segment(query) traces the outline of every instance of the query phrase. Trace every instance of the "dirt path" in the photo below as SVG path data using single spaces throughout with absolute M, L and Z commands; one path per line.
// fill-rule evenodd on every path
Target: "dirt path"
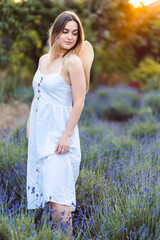
M 24 126 L 24 124 L 26 124 L 29 113 L 29 106 L 25 103 L 21 103 L 17 101 L 13 101 L 13 102 L 8 104 L 2 103 L 0 105 L 0 129 L 3 130 L 8 129 L 8 127 L 13 131 L 18 127 Z

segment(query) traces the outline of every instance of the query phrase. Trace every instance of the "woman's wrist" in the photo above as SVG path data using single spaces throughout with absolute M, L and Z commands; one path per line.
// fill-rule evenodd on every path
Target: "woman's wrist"
M 70 138 L 71 138 L 72 134 L 68 132 L 67 131 L 66 129 L 63 134 L 65 137 Z

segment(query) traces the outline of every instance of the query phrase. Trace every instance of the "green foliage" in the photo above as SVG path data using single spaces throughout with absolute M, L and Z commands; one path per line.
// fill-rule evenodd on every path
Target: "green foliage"
M 60 226 L 54 233 L 51 229 L 51 224 L 47 224 L 47 219 L 48 217 L 46 212 L 46 216 L 43 217 L 43 223 L 41 228 L 40 231 L 37 231 L 34 221 L 35 213 L 32 214 L 32 216 L 28 214 L 24 211 L 23 213 L 19 214 L 17 213 L 16 219 L 15 217 L 11 215 L 9 220 L 6 216 L 1 216 L 0 223 L 0 239 L 3 240 L 17 240 L 19 239 L 24 240 L 28 239 L 33 240 L 40 240 L 45 239 L 52 240 L 58 238 L 56 239 L 63 240 L 68 240 L 69 238 L 64 234 L 60 228 Z
M 18 129 L 15 133 L 8 134 L 6 137 L 6 144 L 4 141 L 4 137 L 2 136 L 0 136 L 0 147 L 1 145 L 0 151 L 1 149 L 0 156 L 1 167 L 0 171 L 2 172 L 7 171 L 6 168 L 6 161 L 8 161 L 7 165 L 9 166 L 7 167 L 13 167 L 15 163 L 16 159 L 17 160 L 22 164 L 24 163 L 24 159 L 26 159 L 27 154 L 26 149 L 27 151 L 27 140 L 25 135 L 24 134 L 25 130 L 24 128 L 20 128 L 22 129 Z M 9 161 L 7 160 L 10 159 Z M 14 140 L 16 141 L 13 141 Z
M 106 118 L 110 120 L 118 120 L 120 121 L 127 120 L 137 114 L 137 110 L 140 106 L 140 98 L 137 92 L 131 89 L 119 86 L 115 87 L 117 88 L 112 88 L 106 89 L 108 88 L 102 88 L 96 91 L 96 92 L 100 98 L 99 101 L 99 108 L 96 110 L 100 110 L 97 113 L 99 117 Z
M 11 234 L 9 225 L 7 216 L 3 216 L 5 217 L 1 217 L 0 222 L 0 239 L 3 240 L 10 240 L 11 238 Z
M 10 134 L 9 134 L 5 137 L 1 136 L 0 141 L 0 147 L 1 145 L 0 152 L 0 160 L 1 164 L 0 175 L 5 174 L 6 178 L 0 178 L 0 184 L 5 188 L 7 192 L 10 192 L 7 194 L 14 194 L 14 195 L 19 202 L 23 203 L 24 197 L 23 199 L 24 193 L 23 195 L 24 188 L 21 186 L 25 185 L 26 178 L 25 177 L 26 171 L 22 166 L 25 164 L 25 160 L 27 157 L 27 140 L 24 134 L 25 128 L 20 128 L 22 129 L 17 129 L 17 132 Z M 11 184 L 7 184 L 11 178 L 12 178 Z M 11 203 L 6 202 L 6 206 L 7 205 L 7 203 L 9 208 Z M 4 138 L 6 138 L 6 143 L 4 142 Z M 22 167 L 21 171 L 19 171 L 20 167 Z
M 0 24 L 0 35 L 1 37 L 0 44 L 2 51 L 0 62 L 1 62 L 1 66 L 7 70 L 7 76 L 14 76 L 15 74 L 18 81 L 18 85 L 25 85 L 30 86 L 32 78 L 38 62 L 39 57 L 46 52 L 47 32 L 51 24 L 55 18 L 61 11 L 64 7 L 57 1 L 39 1 L 41 0 L 32 1 L 24 1 L 17 3 L 13 1 L 2 1 L 0 4 L 0 13 L 2 17 Z
M 0 85 L 0 102 L 8 102 L 12 99 L 13 95 L 14 90 L 15 91 L 18 84 L 18 82 L 16 76 L 8 76 L 10 75 L 6 76 L 5 74 L 5 76 L 2 80 L 1 78 Z
M 159 195 L 159 184 L 155 186 L 153 191 L 153 183 L 156 176 L 153 174 L 154 168 L 159 168 L 157 163 L 152 169 L 151 164 L 153 162 L 159 163 L 159 159 L 156 152 L 159 148 L 159 142 L 155 145 L 154 141 L 152 146 L 145 145 L 143 149 L 142 141 L 143 133 L 139 130 L 143 127 L 140 121 L 136 123 L 141 127 L 136 131 L 140 133 L 135 139 L 132 135 L 132 132 L 127 130 L 132 130 L 132 125 L 127 126 L 119 125 L 119 131 L 117 131 L 117 125 L 108 123 L 101 125 L 101 130 L 99 132 L 98 123 L 94 126 L 87 128 L 82 128 L 86 135 L 90 134 L 91 138 L 95 140 L 96 144 L 92 143 L 90 147 L 86 146 L 87 153 L 85 155 L 85 151 L 83 148 L 83 156 L 82 163 L 85 168 L 81 168 L 81 172 L 86 173 L 79 178 L 84 180 L 82 182 L 84 187 L 81 189 L 78 181 L 78 197 L 80 191 L 80 196 L 78 201 L 82 207 L 87 205 L 88 209 L 85 215 L 86 223 L 86 230 L 88 238 L 91 239 L 95 236 L 105 236 L 101 229 L 105 229 L 108 233 L 107 237 L 113 239 L 127 239 L 127 237 L 134 237 L 138 239 L 144 235 L 147 240 L 154 232 L 155 236 L 159 236 L 159 231 L 156 224 L 159 220 L 159 215 L 155 214 L 157 208 L 157 198 Z M 149 141 L 149 137 L 153 133 L 155 139 L 156 135 L 152 127 L 157 122 L 148 121 L 144 130 L 149 132 L 143 134 L 148 137 L 145 139 Z M 138 117 L 150 116 L 151 112 L 152 112 L 150 108 L 143 108 L 139 113 Z M 94 204 L 91 202 L 92 210 L 90 214 L 90 198 L 96 189 L 97 193 Z M 91 169 L 91 166 L 94 166 L 95 174 L 89 170 L 87 172 L 86 168 Z M 87 232 L 91 222 L 94 222 L 92 230 Z M 97 188 L 93 188 L 93 180 L 98 183 Z M 96 128 L 99 133 L 99 140 L 97 140 L 97 135 L 94 128 Z M 103 181 L 99 178 L 102 174 L 106 177 Z M 118 180 L 113 180 L 113 176 L 116 176 Z M 98 202 L 97 202 L 100 198 L 100 205 L 97 206 Z M 151 132 L 147 131 L 151 128 Z M 99 195 L 101 191 L 103 194 Z M 125 186 L 125 181 L 127 182 Z
M 113 89 L 110 87 L 103 86 L 99 87 L 96 91 L 96 93 L 100 98 L 105 100 L 109 100 L 110 96 L 111 97 Z
M 92 209 L 93 203 L 93 198 L 95 203 L 97 204 L 100 203 L 103 198 L 103 191 L 106 187 L 104 179 L 95 173 L 94 170 L 82 169 L 81 169 L 78 180 L 77 181 L 77 188 L 76 190 L 78 194 L 79 203 L 82 208 L 86 205 L 88 206 L 88 214 L 91 209 Z M 83 195 L 83 198 L 80 197 Z
M 135 115 L 136 115 L 136 109 L 132 108 L 129 104 L 125 104 L 121 102 L 119 103 L 115 101 L 116 102 L 112 102 L 111 106 L 110 104 L 110 108 L 109 111 L 108 109 L 106 114 L 109 120 L 114 120 L 123 121 L 127 120 Z
M 128 78 L 132 81 L 136 81 L 139 82 L 141 86 L 141 90 L 144 91 L 151 90 L 151 89 L 155 90 L 160 88 L 160 64 L 154 60 L 150 57 L 146 57 L 139 65 L 138 68 L 137 68 L 130 73 L 130 77 Z
M 134 135 L 132 132 L 135 125 L 135 119 L 131 120 L 127 124 L 96 120 L 94 124 L 87 125 L 83 122 L 80 127 L 80 133 L 82 149 L 82 161 L 80 166 L 80 170 L 76 185 L 77 208 L 73 215 L 73 219 L 75 224 L 74 231 L 77 235 L 76 240 L 103 238 L 105 229 L 106 238 L 115 240 L 120 239 L 134 238 L 140 239 L 143 235 L 148 240 L 153 232 L 156 240 L 159 235 L 159 202 L 158 204 L 160 183 L 159 178 L 160 163 L 159 152 L 160 146 L 159 135 L 155 133 L 152 127 L 159 123 L 153 118 L 151 107 L 144 107 L 138 111 L 136 124 L 140 126 L 137 131 L 140 135 Z M 11 207 L 6 199 L 8 195 L 8 185 L 10 185 L 10 191 L 16 195 L 16 201 L 20 199 L 20 195 L 17 194 L 20 188 L 25 186 L 24 169 L 20 163 L 23 163 L 27 153 L 26 142 L 24 132 L 18 131 L 12 136 L 1 138 L 1 161 L 2 165 L 1 174 L 4 172 L 7 180 L 4 191 L 2 183 L 0 189 L 4 202 L 0 200 L 0 206 L 3 210 L 7 206 Z M 49 216 L 45 211 L 42 215 L 41 221 L 38 230 L 35 224 L 35 213 L 30 214 L 24 205 L 24 209 L 19 213 L 15 211 L 6 217 L 6 212 L 1 214 L 0 229 L 0 235 L 5 239 L 33 239 L 37 240 L 46 239 L 51 240 L 55 238 L 63 240 L 67 239 L 66 235 L 62 232 L 60 228 L 55 232 L 51 231 L 51 222 L 48 221 Z M 22 203 L 25 203 L 26 195 L 21 195 Z M 105 99 L 105 93 L 99 90 L 99 94 Z M 147 133 L 146 143 L 142 138 Z M 147 116 L 152 120 L 147 121 Z M 154 138 L 150 139 L 151 134 Z M 151 133 L 148 129 L 152 129 Z
M 123 78 L 127 84 L 133 74 L 134 80 L 142 82 L 142 90 L 146 90 L 150 88 L 154 89 L 159 87 L 157 74 L 159 74 L 159 67 L 154 64 L 145 62 L 144 67 L 145 74 L 138 67 L 134 72 L 134 68 L 149 54 L 159 61 L 159 44 L 160 40 L 159 33 L 160 28 L 159 19 L 160 17 L 158 9 L 152 9 L 144 7 L 136 9 L 126 0 L 116 0 L 105 3 L 105 0 L 97 1 L 93 0 L 89 1 L 74 0 L 68 1 L 57 1 L 47 0 L 43 1 L 39 0 L 31 1 L 32 0 L 17 2 L 8 0 L 0 2 L 0 15 L 2 16 L 0 22 L 0 56 L 1 70 L 6 68 L 7 76 L 16 76 L 18 85 L 21 86 L 25 85 L 30 86 L 33 75 L 37 66 L 39 57 L 47 52 L 48 29 L 58 14 L 67 9 L 75 11 L 79 15 L 83 25 L 86 38 L 93 44 L 95 51 L 95 58 L 91 75 L 91 80 L 96 86 L 98 82 L 113 85 L 117 83 L 116 81 L 122 81 Z M 129 72 L 133 73 L 128 79 Z M 149 68 L 145 65 L 151 64 Z M 119 80 L 115 80 L 117 76 Z
M 82 164 L 86 167 L 90 168 L 90 162 L 94 162 L 94 169 L 96 173 L 96 175 L 100 175 L 107 171 L 114 166 L 114 161 L 119 160 L 122 153 L 124 159 L 128 158 L 130 153 L 133 149 L 138 147 L 138 143 L 137 142 L 127 131 L 123 129 L 123 126 L 121 126 L 121 132 L 117 131 L 116 126 L 109 123 L 103 124 L 102 123 L 97 121 L 96 127 L 94 123 L 92 126 L 80 127 L 81 141 L 86 143 L 84 144 L 86 145 L 82 145 L 82 149 L 83 155 Z M 116 169 L 116 175 L 120 174 L 120 169 Z M 89 139 L 91 143 L 91 138 L 92 140 L 92 144 L 87 143 Z M 106 175 L 107 179 L 109 178 Z M 85 137 L 82 136 L 85 135 Z
M 134 69 L 134 53 L 132 49 L 124 49 L 124 47 L 122 46 L 118 46 L 120 47 L 114 49 L 114 51 L 108 47 L 105 40 L 104 42 L 102 42 L 100 46 L 96 48 L 95 66 L 97 74 L 100 76 L 100 81 L 102 76 L 103 79 L 103 74 L 105 79 L 103 80 L 107 85 L 111 85 L 111 86 L 116 84 L 113 79 L 114 79 L 115 74 L 121 75 L 120 76 L 121 78 L 128 74 L 128 73 Z M 125 55 L 124 53 L 125 50 Z
M 151 119 L 152 119 L 153 115 L 152 108 L 150 107 L 142 107 L 141 110 L 140 108 L 137 114 L 137 115 L 141 121 L 145 121 Z
M 103 119 L 115 120 L 120 121 L 125 121 L 134 116 L 137 115 L 139 109 L 141 104 L 140 96 L 139 96 L 137 91 L 128 87 L 126 87 L 122 85 L 117 85 L 117 87 L 113 87 L 99 86 L 99 88 L 93 93 L 88 93 L 86 97 L 86 103 L 84 109 L 82 113 L 81 120 L 87 124 L 88 125 L 92 124 L 91 123 L 90 119 L 96 119 L 96 117 Z
M 115 74 L 118 74 L 121 82 L 123 78 L 127 84 L 128 82 L 128 77 L 129 73 L 134 71 L 134 69 L 146 56 L 151 55 L 155 59 L 159 61 L 159 46 L 160 38 L 158 33 L 160 29 L 159 18 L 159 8 L 155 9 L 147 7 L 135 8 L 130 5 L 129 1 L 121 0 L 112 1 L 107 4 L 103 5 L 104 1 L 96 2 L 92 0 L 90 4 L 94 4 L 94 7 L 90 8 L 94 16 L 93 18 L 95 22 L 93 25 L 95 31 L 95 26 L 97 27 L 96 29 L 97 43 L 95 47 L 96 51 L 95 62 L 95 66 L 96 72 L 99 76 L 97 83 L 101 82 L 110 85 L 116 84 L 115 78 Z
M 153 89 L 159 88 L 159 67 L 157 62 L 159 59 L 159 46 L 160 38 L 158 34 L 160 29 L 158 9 L 152 9 L 144 7 L 136 9 L 126 0 L 118 0 L 107 2 L 103 0 L 99 1 L 92 0 L 88 1 L 74 0 L 69 1 L 35 0 L 21 1 L 17 3 L 13 1 L 8 0 L 0 2 L 0 15 L 2 16 L 0 22 L 0 56 L 1 70 L 6 69 L 7 75 L 2 82 L 6 82 L 9 76 L 16 76 L 16 86 L 30 86 L 35 71 L 37 67 L 39 57 L 48 51 L 48 30 L 51 25 L 58 14 L 67 9 L 75 11 L 79 16 L 82 21 L 86 38 L 92 43 L 95 50 L 95 57 L 91 74 L 91 81 L 95 86 L 99 83 L 114 85 L 124 80 L 127 84 L 133 77 L 135 81 L 141 81 L 142 90 Z M 148 60 L 134 71 L 134 68 L 148 55 L 153 56 L 155 63 Z M 2 83 L 0 81 L 0 90 Z M 7 99 L 2 96 L 1 99 Z
M 134 139 L 133 140 L 131 136 L 127 135 L 123 135 L 121 138 L 121 141 L 119 141 L 118 137 L 117 139 L 113 138 L 112 143 L 114 144 L 115 148 L 120 150 L 123 151 L 129 151 L 127 150 L 134 148 L 132 147 L 136 147 L 137 149 L 138 145 L 137 143 Z
M 14 98 L 18 100 L 20 100 L 24 102 L 29 103 L 32 101 L 33 97 L 33 91 L 32 87 L 28 88 L 30 87 L 23 86 L 18 88 L 14 91 Z
M 0 71 L 3 72 L 5 69 L 6 75 L 1 77 L 0 86 L 1 92 L 0 97 L 1 101 L 3 101 L 10 97 L 13 93 L 15 87 L 26 86 L 31 86 L 32 79 L 38 64 L 39 57 L 48 51 L 48 32 L 49 28 L 55 19 L 59 14 L 67 9 L 72 10 L 78 13 L 83 22 L 84 26 L 84 30 L 86 34 L 86 38 L 93 39 L 94 41 L 94 35 L 92 31 L 89 31 L 91 27 L 91 23 L 88 19 L 87 10 L 83 9 L 84 2 L 68 1 L 64 1 L 64 4 L 60 1 L 44 0 L 46 1 L 37 0 L 33 1 L 31 0 L 25 1 L 21 1 L 17 3 L 13 1 L 8 0 L 6 1 L 0 1 L 0 15 L 2 16 L 0 22 L 0 62 L 1 67 Z M 8 81 L 10 82 L 10 88 L 11 88 L 9 92 L 5 90 Z M 12 82 L 8 79 L 12 79 Z
M 142 138 L 151 136 L 154 137 L 157 133 L 159 128 L 159 124 L 154 122 L 153 123 L 149 121 L 148 122 L 136 123 L 132 126 L 130 132 L 131 130 L 131 135 L 134 137 Z
M 145 107 L 149 107 L 151 108 L 154 115 L 159 115 L 160 113 L 160 92 L 158 91 L 150 91 L 145 95 L 144 102 L 145 103 L 143 103 Z

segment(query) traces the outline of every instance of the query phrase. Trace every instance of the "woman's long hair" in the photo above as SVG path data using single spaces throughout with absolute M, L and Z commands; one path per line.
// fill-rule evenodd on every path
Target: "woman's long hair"
M 65 53 L 64 52 L 63 59 L 66 55 L 67 56 L 72 53 L 78 54 L 80 52 L 84 39 L 84 33 L 83 28 L 81 22 L 79 18 L 74 12 L 70 11 L 66 11 L 64 12 L 63 12 L 59 15 L 57 17 L 52 25 L 49 29 L 48 33 L 49 37 L 49 58 L 47 66 L 48 67 L 52 61 L 55 56 L 59 54 L 60 48 L 58 42 L 58 38 L 62 32 L 63 30 L 63 29 L 68 21 L 75 21 L 78 25 L 78 36 L 76 44 L 70 49 Z

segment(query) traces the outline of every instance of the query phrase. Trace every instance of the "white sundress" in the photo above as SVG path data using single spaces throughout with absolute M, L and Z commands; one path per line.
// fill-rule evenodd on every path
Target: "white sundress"
M 58 73 L 49 74 L 45 75 L 40 72 L 39 66 L 34 76 L 32 84 L 34 91 L 34 99 L 31 107 L 30 114 L 28 145 L 27 170 L 27 209 L 34 209 L 44 207 L 45 203 L 49 201 L 70 206 L 71 212 L 75 211 L 76 201 L 75 183 L 76 183 L 79 173 L 79 169 L 81 160 L 81 154 L 79 133 L 78 124 L 75 128 L 70 139 L 70 151 L 66 153 L 62 154 L 55 153 L 56 146 L 65 129 L 71 113 L 73 97 L 72 94 L 72 86 L 66 83 L 60 73 L 62 67 L 62 63 Z

